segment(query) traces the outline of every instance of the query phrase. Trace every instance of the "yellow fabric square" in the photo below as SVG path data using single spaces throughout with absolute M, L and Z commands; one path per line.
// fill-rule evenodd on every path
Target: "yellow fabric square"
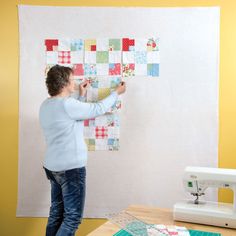
M 88 145 L 88 151 L 95 151 L 95 145 Z
M 88 149 L 88 151 L 95 151 L 95 143 L 93 144 L 90 143 L 90 139 L 84 139 Z
M 94 39 L 86 39 L 85 42 L 85 50 L 88 51 L 92 51 L 91 48 L 92 45 L 96 45 L 96 40 Z
M 110 88 L 99 88 L 98 91 L 98 100 L 102 100 L 103 99 L 109 95 L 110 95 Z

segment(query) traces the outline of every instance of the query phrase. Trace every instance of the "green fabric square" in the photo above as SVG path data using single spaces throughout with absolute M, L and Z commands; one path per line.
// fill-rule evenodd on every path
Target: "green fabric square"
M 109 49 L 112 51 L 117 51 L 121 50 L 121 48 L 120 39 L 109 39 Z
M 95 139 L 89 139 L 89 145 L 95 145 Z
M 147 70 L 150 71 L 152 70 L 152 64 L 147 64 Z
M 96 62 L 99 63 L 108 63 L 109 56 L 108 51 L 97 51 L 96 54 Z

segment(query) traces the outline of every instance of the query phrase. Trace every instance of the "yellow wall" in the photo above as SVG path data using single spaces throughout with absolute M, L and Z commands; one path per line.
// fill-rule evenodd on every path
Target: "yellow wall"
M 18 56 L 18 33 L 17 4 L 46 5 L 83 6 L 154 6 L 158 7 L 163 6 L 167 7 L 184 6 L 221 6 L 221 12 L 220 56 L 220 108 L 219 106 L 220 121 L 219 132 L 220 130 L 219 149 L 219 166 L 227 168 L 236 168 L 236 144 L 236 90 L 236 29 L 235 25 L 236 19 L 236 0 L 148 0 L 133 0 L 129 1 L 125 0 L 119 1 L 109 0 L 97 1 L 93 0 L 89 1 L 69 0 L 0 0 L 0 89 L 0 145 L 1 149 L 0 170 L 0 179 L 1 183 L 0 188 L 0 235 L 5 236 L 40 236 L 44 235 L 44 230 L 47 219 L 41 218 L 15 218 L 17 198 L 18 154 L 18 70 L 19 63 Z M 102 220 L 85 220 L 82 225 L 77 235 L 85 235 L 104 221 Z M 220 191 L 219 195 L 221 201 L 232 201 L 232 193 Z

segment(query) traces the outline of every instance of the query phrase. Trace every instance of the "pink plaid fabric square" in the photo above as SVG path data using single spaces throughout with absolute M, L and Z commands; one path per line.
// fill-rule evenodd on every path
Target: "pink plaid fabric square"
M 58 63 L 65 64 L 70 64 L 71 62 L 71 58 L 70 51 L 59 51 L 58 54 Z
M 100 127 L 96 127 L 96 131 L 95 129 L 96 133 L 96 139 L 103 139 L 108 137 L 108 133 L 107 135 L 108 130 L 107 127 L 102 127 L 104 126 Z

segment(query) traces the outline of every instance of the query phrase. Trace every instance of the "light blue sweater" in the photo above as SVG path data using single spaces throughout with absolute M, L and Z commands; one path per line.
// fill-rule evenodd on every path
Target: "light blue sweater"
M 96 117 L 103 114 L 108 111 L 111 106 L 116 102 L 118 95 L 116 91 L 114 91 L 107 97 L 97 103 L 84 103 L 84 98 L 80 97 L 79 100 L 71 97 L 59 98 L 60 97 L 46 99 L 42 104 L 40 108 L 39 115 L 40 124 L 43 130 L 46 141 L 47 148 L 44 163 L 44 167 L 52 171 L 60 171 L 83 167 L 87 165 L 87 146 L 84 140 L 83 133 L 83 120 Z

